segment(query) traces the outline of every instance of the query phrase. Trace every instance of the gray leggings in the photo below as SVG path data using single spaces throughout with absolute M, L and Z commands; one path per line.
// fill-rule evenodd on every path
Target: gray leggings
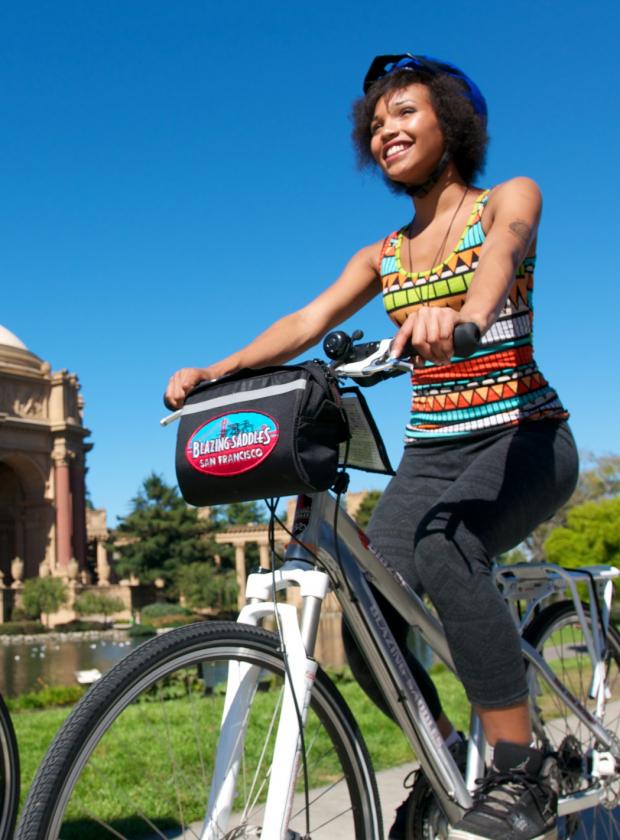
M 406 447 L 396 474 L 377 505 L 369 527 L 369 536 L 374 548 L 393 563 L 412 587 L 428 594 L 443 623 L 454 662 L 470 701 L 484 708 L 501 708 L 517 703 L 528 694 L 518 633 L 492 578 L 491 559 L 520 543 L 532 530 L 566 502 L 574 490 L 578 474 L 578 455 L 568 424 L 549 420 L 529 421 L 521 426 L 468 440 L 421 443 Z M 344 641 L 351 667 L 364 689 L 381 708 L 387 708 L 380 693 L 367 676 L 367 666 L 345 626 Z M 442 712 L 436 690 L 421 666 L 408 651 L 406 656 L 435 717 Z M 382 599 L 392 631 L 405 653 L 408 627 L 401 617 Z

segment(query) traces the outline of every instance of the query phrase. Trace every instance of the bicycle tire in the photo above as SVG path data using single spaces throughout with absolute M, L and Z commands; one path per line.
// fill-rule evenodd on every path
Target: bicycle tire
M 260 666 L 265 690 L 255 692 L 244 746 L 248 749 L 237 782 L 237 791 L 248 794 L 253 771 L 268 771 L 269 761 L 262 762 L 257 739 L 267 730 L 264 749 L 270 750 L 269 715 L 275 716 L 284 671 L 278 636 L 260 628 L 229 622 L 203 622 L 171 631 L 140 646 L 98 681 L 77 705 L 53 741 L 37 773 L 20 818 L 15 840 L 97 840 L 101 838 L 196 837 L 196 822 L 202 826 L 209 789 L 208 775 L 219 730 L 223 700 L 221 679 L 228 669 L 216 669 L 234 659 Z M 379 800 L 373 770 L 362 736 L 346 704 L 324 672 L 318 669 L 306 730 L 306 747 L 313 791 L 310 808 L 311 838 L 344 837 L 377 840 L 382 836 Z M 234 827 L 228 826 L 222 838 L 259 837 L 262 781 L 251 788 L 256 810 L 239 817 L 240 803 L 235 802 Z M 292 809 L 290 837 L 305 835 L 305 809 Z M 122 767 L 113 764 L 115 755 L 123 755 Z
M 582 650 L 583 633 L 573 601 L 561 601 L 544 608 L 527 628 L 523 636 L 543 657 L 569 686 L 581 704 L 592 711 L 593 702 L 586 697 L 591 673 L 587 651 Z M 562 747 L 559 758 L 560 793 L 569 793 L 589 785 L 588 781 L 579 777 L 572 762 L 580 756 L 579 770 L 584 769 L 586 751 L 593 745 L 590 733 L 580 724 L 570 735 L 577 738 L 579 746 L 570 748 L 573 742 L 567 740 L 566 731 L 574 717 L 541 679 L 532 682 L 534 722 L 539 724 L 538 746 L 545 749 Z M 406 807 L 405 818 L 405 835 L 413 840 L 446 840 L 450 829 L 427 779 L 422 772 L 417 771 Z M 599 806 L 587 811 L 559 818 L 558 840 L 611 840 L 620 838 L 620 807 L 610 808 Z M 615 626 L 609 627 L 607 680 L 613 697 L 617 698 L 616 707 L 611 706 L 613 716 L 605 719 L 604 724 L 620 739 L 620 634 Z M 570 634 L 569 646 L 578 648 L 579 657 L 572 655 L 570 669 L 564 658 L 564 648 L 548 642 L 558 633 Z M 620 796 L 620 778 L 613 793 L 617 801 Z M 575 671 L 578 675 L 577 686 L 574 679 Z M 550 707 L 550 702 L 555 702 L 555 708 Z
M 15 733 L 10 716 L 4 701 L 0 695 L 0 840 L 12 840 L 18 806 L 20 785 L 20 769 L 18 748 Z
M 545 607 L 524 632 L 524 638 L 535 648 L 584 707 L 593 713 L 595 702 L 587 696 L 593 670 L 584 641 L 582 629 L 573 601 L 562 601 Z M 558 753 L 560 794 L 582 791 L 597 783 L 588 775 L 588 752 L 594 745 L 593 736 L 531 668 L 528 675 L 532 683 L 533 718 L 536 730 L 537 722 L 543 726 L 545 745 Z M 606 840 L 620 837 L 620 774 L 614 780 L 606 783 L 607 803 L 603 805 L 559 819 L 559 840 Z M 607 683 L 611 696 L 607 704 L 603 725 L 620 740 L 620 634 L 613 625 L 609 627 L 606 665 Z

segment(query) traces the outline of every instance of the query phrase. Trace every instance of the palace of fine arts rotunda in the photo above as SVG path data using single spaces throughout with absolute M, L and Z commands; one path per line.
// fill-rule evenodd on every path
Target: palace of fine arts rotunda
M 86 454 L 93 446 L 85 440 L 90 434 L 82 419 L 83 402 L 77 377 L 66 370 L 52 371 L 50 364 L 31 352 L 17 336 L 0 324 L 0 621 L 4 620 L 26 579 L 37 576 L 58 576 L 85 586 L 92 581 L 87 565 L 87 541 L 85 488 Z M 96 565 L 101 567 L 103 582 L 107 583 L 108 572 L 105 551 L 97 553 Z

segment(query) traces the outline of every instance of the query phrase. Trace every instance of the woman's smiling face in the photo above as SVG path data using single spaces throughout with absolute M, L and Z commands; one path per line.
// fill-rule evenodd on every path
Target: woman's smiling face
M 445 146 L 444 136 L 431 101 L 429 89 L 423 84 L 415 83 L 403 88 L 391 91 L 378 101 L 371 126 L 371 151 L 377 163 L 389 179 L 407 184 L 416 184 L 424 182 L 432 172 L 442 156 Z

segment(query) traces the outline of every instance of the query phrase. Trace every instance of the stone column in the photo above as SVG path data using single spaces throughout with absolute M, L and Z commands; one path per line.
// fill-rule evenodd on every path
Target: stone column
M 76 460 L 71 465 L 70 473 L 72 502 L 73 546 L 73 555 L 77 561 L 80 569 L 85 568 L 86 558 L 86 521 L 85 498 L 84 465 Z
M 235 556 L 236 578 L 238 586 L 238 608 L 241 609 L 245 604 L 246 569 L 245 566 L 245 548 L 244 544 L 235 544 Z
M 57 457 L 55 461 L 54 469 L 55 473 L 56 532 L 56 545 L 57 549 L 56 564 L 57 568 L 65 574 L 72 555 L 72 505 L 70 483 L 70 469 L 68 457 Z
M 266 544 L 259 544 L 259 561 L 260 567 L 266 569 L 271 570 L 271 563 L 269 546 Z
M 101 539 L 97 539 L 96 548 L 96 566 L 99 586 L 108 586 L 110 581 L 110 574 L 111 570 L 105 545 Z
M 15 589 L 19 589 L 23 587 L 24 567 L 24 562 L 19 556 L 15 556 L 11 562 L 11 574 L 13 579 L 12 588 Z
M 25 543 L 25 531 L 26 515 L 21 505 L 19 505 L 17 515 L 15 519 L 15 553 L 21 557 L 26 557 L 27 555 Z

